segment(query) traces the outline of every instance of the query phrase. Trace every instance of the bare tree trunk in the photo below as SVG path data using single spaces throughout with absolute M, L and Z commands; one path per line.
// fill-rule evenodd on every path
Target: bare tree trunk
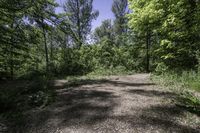
M 146 40 L 146 72 L 150 72 L 150 54 L 149 56 L 150 45 L 151 41 L 150 43 L 151 36 L 149 31 L 147 31 Z
M 81 30 L 80 17 L 80 5 L 79 0 L 77 0 L 77 6 L 76 4 L 77 8 L 77 22 L 78 32 L 77 30 L 78 34 L 78 40 L 79 38 L 78 43 L 78 47 L 79 49 L 82 45 L 82 39 Z
M 10 57 L 11 55 L 10 60 L 10 69 L 11 79 L 15 78 L 14 77 L 14 69 L 13 56 L 13 49 L 11 45 L 11 53 Z
M 46 71 L 48 75 L 49 69 L 49 64 L 48 51 L 47 43 L 46 34 L 44 27 L 43 28 L 43 34 L 45 47 L 45 51 L 46 65 Z
M 51 35 L 51 47 L 50 56 L 52 62 L 53 60 L 53 35 Z
M 11 43 L 12 43 L 10 47 L 10 71 L 11 79 L 14 79 L 14 68 L 13 55 L 13 47 L 14 43 L 13 36 L 11 36 Z M 14 19 L 13 22 L 11 25 L 11 29 L 15 28 L 14 27 Z

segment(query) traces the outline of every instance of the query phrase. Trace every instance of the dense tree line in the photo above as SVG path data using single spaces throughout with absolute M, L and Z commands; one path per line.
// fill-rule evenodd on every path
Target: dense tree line
M 0 73 L 1 78 L 14 78 L 37 74 L 54 76 L 63 75 L 85 74 L 100 68 L 108 69 L 120 66 L 127 70 L 144 71 L 150 71 L 168 69 L 196 69 L 198 64 L 198 59 L 197 57 L 200 46 L 199 42 L 200 38 L 200 6 L 199 1 L 193 0 L 175 0 L 171 1 L 153 0 L 142 0 L 138 1 L 134 0 L 114 0 L 111 10 L 116 18 L 113 20 L 104 20 L 101 25 L 91 32 L 91 22 L 98 17 L 99 12 L 93 9 L 93 0 L 66 0 L 63 6 L 64 12 L 59 14 L 55 13 L 55 9 L 59 6 L 54 0 L 0 0 L 0 7 Z M 90 39 L 93 43 L 88 43 Z
M 200 2 L 195 0 L 173 0 L 168 1 L 158 0 L 148 0 L 142 1 L 144 0 L 139 1 L 129 0 L 130 8 L 133 12 L 128 15 L 129 21 L 129 26 L 133 29 L 136 36 L 138 45 L 144 45 L 147 50 L 147 60 L 146 62 L 148 71 L 149 67 L 149 62 L 153 63 L 154 67 L 164 66 L 169 69 L 177 69 L 187 70 L 195 68 L 198 63 L 197 53 L 200 47 L 199 43 L 200 37 L 199 31 L 200 21 Z
M 59 5 L 53 0 L 38 0 L 34 1 L 30 0 L 29 1 L 11 0 L 2 0 L 0 3 L 0 10 L 1 14 L 0 23 L 1 23 L 0 28 L 1 32 L 0 43 L 1 43 L 0 48 L 1 52 L 0 61 L 1 66 L 0 67 L 1 77 L 11 78 L 34 72 L 35 71 L 39 72 L 52 73 L 59 72 L 58 67 L 62 67 L 60 66 L 67 64 L 73 65 L 68 67 L 76 67 L 77 64 L 70 63 L 70 61 L 74 61 L 77 55 L 69 55 L 76 51 L 77 46 L 79 49 L 83 43 L 84 44 L 86 40 L 86 37 L 89 33 L 91 29 L 91 21 L 98 16 L 98 11 L 94 11 L 92 6 L 93 0 L 85 0 L 87 1 L 77 0 L 73 1 L 67 0 L 65 3 L 64 10 L 65 12 L 60 14 L 56 14 L 55 10 Z M 75 68 L 68 68 L 71 69 Z

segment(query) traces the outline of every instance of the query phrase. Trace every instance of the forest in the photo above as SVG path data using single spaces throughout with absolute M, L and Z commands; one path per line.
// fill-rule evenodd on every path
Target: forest
M 200 14 L 200 0 L 112 0 L 112 5 L 110 9 L 115 18 L 103 20 L 99 26 L 93 29 L 92 22 L 97 19 L 100 13 L 93 5 L 94 2 L 99 0 L 64 0 L 62 5 L 55 0 L 0 0 L 0 109 L 0 132 L 33 133 L 62 133 L 75 132 L 79 133 L 90 132 L 125 132 L 127 127 L 127 132 L 178 132 L 187 132 L 196 133 L 200 132 Z M 128 110 L 131 108 L 138 108 L 139 112 L 144 112 L 140 117 L 132 113 L 137 110 Z M 57 114 L 51 110 L 56 109 L 60 109 L 61 106 L 66 109 Z M 131 98 L 141 101 L 149 98 L 151 99 L 139 103 L 131 102 Z M 148 110 L 150 114 L 164 114 L 161 116 L 147 117 Z M 116 127 L 119 123 L 119 130 L 114 130 L 112 125 L 114 122 Z M 149 102 L 151 110 L 144 109 Z M 129 122 L 138 117 L 139 122 Z M 64 122 L 56 123 L 57 119 L 61 120 L 62 117 Z M 62 12 L 56 12 L 57 8 L 62 8 Z M 115 116 L 120 115 L 119 111 L 124 109 L 119 117 Z M 93 129 L 97 125 L 99 126 L 98 130 Z M 158 104 L 155 98 L 157 97 L 160 101 Z M 28 122 L 33 124 L 27 125 L 23 124 Z M 147 119 L 142 122 L 143 116 Z M 118 99 L 120 104 L 116 106 Z M 60 101 L 63 104 L 57 106 Z M 60 117 L 56 119 L 52 115 Z M 140 108 L 135 105 L 141 104 Z M 162 111 L 157 113 L 153 110 Z M 54 124 L 50 123 L 53 118 Z M 78 115 L 80 120 L 77 123 Z M 110 125 L 107 128 L 103 125 Z M 123 127 L 124 123 L 129 123 Z M 73 115 L 69 112 L 75 112 Z M 173 120 L 178 123 L 172 123 Z M 154 123 L 149 121 L 158 121 Z M 152 125 L 152 128 L 146 125 Z M 125 90 L 129 88 L 133 90 Z M 119 106 L 120 109 L 115 109 Z M 145 122 L 150 122 L 142 125 Z M 176 121 L 175 118 L 180 119 Z

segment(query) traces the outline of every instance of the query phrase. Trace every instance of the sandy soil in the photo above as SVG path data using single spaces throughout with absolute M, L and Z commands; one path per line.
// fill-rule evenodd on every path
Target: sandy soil
M 175 106 L 171 101 L 177 95 L 169 91 L 162 89 L 157 85 L 156 85 L 149 80 L 149 74 L 135 74 L 137 75 L 125 76 L 114 76 L 108 77 L 104 80 L 89 80 L 83 81 L 75 87 L 70 87 L 66 85 L 67 81 L 63 80 L 55 81 L 55 86 L 59 88 L 57 91 L 58 95 L 55 103 L 41 110 L 35 110 L 28 113 L 26 120 L 26 124 L 20 129 L 15 130 L 15 132 L 23 133 L 200 133 L 200 126 L 196 122 L 200 121 L 200 117 L 197 116 Z

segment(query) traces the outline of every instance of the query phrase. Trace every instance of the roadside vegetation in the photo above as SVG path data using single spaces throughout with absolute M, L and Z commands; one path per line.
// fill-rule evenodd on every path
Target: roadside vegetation
M 151 76 L 152 80 L 160 85 L 163 89 L 167 89 L 166 88 L 177 94 L 177 96 L 173 101 L 176 105 L 188 110 L 199 115 L 200 115 L 200 76 L 198 72 L 190 71 L 191 72 L 186 71 L 181 73 L 171 72 L 167 72 L 160 74 L 156 74 L 156 73 Z
M 94 9 L 93 4 L 93 0 L 63 0 L 63 5 L 59 5 L 56 0 L 1 0 L 0 3 L 0 100 L 0 118 L 11 118 L 15 119 L 28 110 L 44 108 L 56 100 L 56 91 L 51 81 L 61 79 L 66 80 L 73 84 L 82 79 L 93 79 L 111 75 L 130 75 L 136 73 L 152 73 L 152 79 L 158 84 L 175 92 L 179 96 L 175 100 L 177 105 L 194 112 L 200 114 L 200 40 L 200 2 L 196 0 L 113 0 L 111 10 L 114 15 L 114 19 L 109 19 L 102 21 L 101 25 L 92 31 L 92 22 L 99 17 L 99 11 Z M 59 8 L 64 9 L 60 14 L 55 10 Z

